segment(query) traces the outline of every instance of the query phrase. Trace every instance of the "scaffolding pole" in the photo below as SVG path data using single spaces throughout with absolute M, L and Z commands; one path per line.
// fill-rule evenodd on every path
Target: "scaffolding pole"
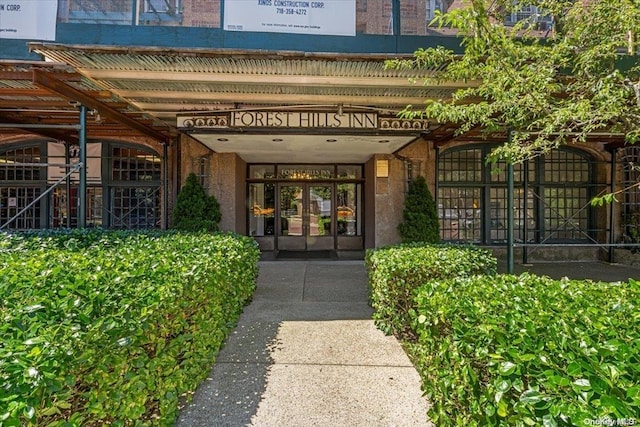
M 82 167 L 79 172 L 79 193 L 78 197 L 79 201 L 78 212 L 78 228 L 86 228 L 87 196 L 87 178 L 86 167 Z M 87 150 L 86 131 L 86 125 L 87 107 L 83 105 L 80 105 L 80 120 L 79 143 L 79 164 L 86 165 Z

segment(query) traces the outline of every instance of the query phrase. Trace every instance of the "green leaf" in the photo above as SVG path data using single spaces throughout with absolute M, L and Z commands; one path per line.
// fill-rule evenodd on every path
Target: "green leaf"
M 533 390 L 527 390 L 520 396 L 519 401 L 524 404 L 534 404 L 543 400 L 543 395 L 537 391 Z
M 505 417 L 508 415 L 507 405 L 505 401 L 504 400 L 500 400 L 497 405 L 497 411 L 496 411 L 499 416 L 504 418 Z
M 41 415 L 44 416 L 51 416 L 59 414 L 61 414 L 61 413 L 60 409 L 56 406 L 52 406 L 52 407 L 47 408 L 40 412 Z
M 557 427 L 557 423 L 553 416 L 549 415 L 551 414 L 545 414 L 542 419 L 544 427 Z
M 514 373 L 517 367 L 517 365 L 511 362 L 507 361 L 500 364 L 498 371 L 502 376 L 509 376 Z
M 585 390 L 591 389 L 591 385 L 589 380 L 584 378 L 581 378 L 574 381 L 573 384 L 578 387 Z

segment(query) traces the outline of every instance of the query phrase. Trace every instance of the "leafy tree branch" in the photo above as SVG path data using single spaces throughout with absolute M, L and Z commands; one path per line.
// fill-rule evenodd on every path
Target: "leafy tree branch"
M 640 140 L 640 64 L 635 33 L 640 27 L 640 0 L 533 0 L 526 3 L 536 6 L 551 18 L 553 29 L 547 34 L 537 30 L 534 21 L 522 20 L 511 27 L 503 25 L 506 16 L 522 7 L 509 0 L 468 0 L 464 8 L 437 15 L 433 24 L 457 29 L 464 52 L 461 56 L 441 47 L 417 50 L 411 60 L 388 61 L 387 67 L 424 69 L 429 83 L 448 81 L 475 82 L 468 87 L 457 90 L 450 99 L 428 99 L 422 107 L 407 106 L 401 115 L 408 117 L 423 117 L 458 125 L 458 135 L 478 128 L 488 132 L 512 130 L 511 141 L 492 152 L 491 160 L 524 161 L 564 144 L 584 142 L 593 133 L 604 132 L 619 135 L 629 144 Z

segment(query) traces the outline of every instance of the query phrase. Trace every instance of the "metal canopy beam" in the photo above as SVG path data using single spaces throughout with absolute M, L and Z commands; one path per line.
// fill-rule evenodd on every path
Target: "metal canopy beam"
M 348 95 L 344 96 L 308 94 L 254 93 L 208 92 L 135 90 L 119 90 L 114 92 L 123 98 L 128 99 L 139 108 L 152 109 L 154 104 L 149 102 L 154 100 L 161 107 L 168 101 L 174 100 L 189 101 L 206 101 L 252 103 L 278 104 L 282 105 L 289 104 L 310 104 L 335 105 L 339 103 L 355 105 L 379 105 L 404 107 L 408 105 L 424 105 L 425 97 L 415 96 L 402 96 L 396 97 L 388 95 Z
M 50 126 L 35 125 L 26 123 L 23 123 L 3 117 L 0 111 L 0 121 L 4 121 L 6 123 L 0 123 L 0 128 L 22 130 L 56 140 L 72 142 L 78 142 L 77 132 L 66 131 L 65 129 L 72 130 L 78 129 L 78 125 L 68 125 L 74 127 L 72 128 L 68 127 L 64 128 L 59 127 L 54 129 Z
M 408 77 L 395 77 L 389 76 L 377 77 L 325 76 L 282 74 L 278 75 L 260 74 L 239 74 L 171 71 L 91 70 L 88 74 L 92 79 L 101 80 L 126 80 L 164 82 L 178 82 L 224 84 L 296 86 L 306 85 L 325 87 L 368 87 L 401 88 L 414 89 L 425 85 L 418 85 Z M 474 87 L 479 86 L 479 81 L 456 82 L 452 81 L 443 81 L 432 85 L 438 89 L 452 89 Z
M 33 81 L 34 83 L 68 99 L 80 102 L 84 106 L 94 109 L 104 116 L 138 131 L 145 135 L 163 143 L 167 143 L 169 138 L 162 133 L 139 122 L 118 111 L 73 87 L 53 77 L 47 73 L 40 70 L 33 70 Z

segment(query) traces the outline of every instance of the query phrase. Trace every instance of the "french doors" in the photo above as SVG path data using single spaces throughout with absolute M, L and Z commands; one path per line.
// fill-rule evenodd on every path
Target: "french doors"
M 333 250 L 335 246 L 335 219 L 333 215 L 334 184 L 326 183 L 281 183 L 279 187 L 279 220 L 278 250 L 306 251 L 323 250 Z

